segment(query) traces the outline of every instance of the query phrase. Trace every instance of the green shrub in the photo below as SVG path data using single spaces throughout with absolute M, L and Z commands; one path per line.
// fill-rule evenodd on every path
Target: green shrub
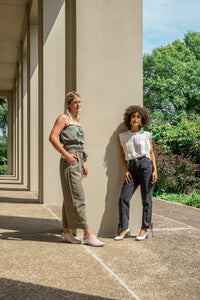
M 7 173 L 7 165 L 0 165 L 0 175 L 6 175 Z
M 4 165 L 7 164 L 7 136 L 5 135 L 2 137 L 0 137 L 0 165 Z
M 159 143 L 163 145 L 163 149 L 167 154 L 171 153 L 179 155 L 182 155 L 187 158 L 191 158 L 198 164 L 200 164 L 200 120 L 199 118 L 195 120 L 191 121 L 185 118 L 181 118 L 181 122 L 174 125 L 166 124 L 162 123 L 158 124 L 153 124 L 148 127 L 148 129 L 153 135 L 153 139 L 155 143 Z
M 175 155 L 170 153 L 166 154 L 161 144 L 154 144 L 154 150 L 155 154 L 158 173 L 158 179 L 155 185 L 155 192 L 179 193 L 184 193 L 189 194 L 196 190 L 196 191 L 200 190 L 200 178 L 194 177 L 197 170 L 197 165 L 192 162 L 189 158 L 185 158 L 182 156 Z

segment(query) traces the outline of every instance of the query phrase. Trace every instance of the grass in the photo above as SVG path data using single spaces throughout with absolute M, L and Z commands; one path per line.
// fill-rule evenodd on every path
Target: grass
M 192 193 L 188 195 L 186 194 L 181 194 L 169 193 L 161 192 L 157 191 L 154 195 L 155 198 L 161 199 L 177 203 L 186 205 L 191 206 L 198 208 L 200 208 L 200 194 L 198 194 L 195 192 Z

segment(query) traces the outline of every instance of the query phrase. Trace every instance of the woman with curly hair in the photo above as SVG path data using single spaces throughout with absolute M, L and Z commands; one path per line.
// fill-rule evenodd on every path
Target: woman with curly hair
M 144 240 L 148 235 L 147 229 L 152 227 L 151 219 L 152 215 L 152 197 L 154 184 L 157 180 L 157 173 L 155 157 L 153 150 L 152 139 L 152 134 L 142 129 L 150 123 L 150 116 L 146 108 L 139 106 L 130 106 L 125 110 L 124 119 L 124 123 L 128 130 L 119 134 L 121 147 L 122 159 L 125 172 L 124 181 L 119 201 L 120 220 L 119 225 L 119 234 L 113 240 L 121 240 L 125 237 L 130 235 L 129 224 L 129 212 L 130 208 L 129 204 L 132 196 L 140 184 L 143 209 L 142 224 L 140 232 L 136 238 L 138 241 Z

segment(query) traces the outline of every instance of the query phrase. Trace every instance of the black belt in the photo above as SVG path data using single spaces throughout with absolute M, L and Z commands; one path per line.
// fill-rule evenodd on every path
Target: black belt
M 145 156 L 141 156 L 143 157 L 139 157 L 131 160 L 129 161 L 134 161 L 141 160 L 148 157 Z

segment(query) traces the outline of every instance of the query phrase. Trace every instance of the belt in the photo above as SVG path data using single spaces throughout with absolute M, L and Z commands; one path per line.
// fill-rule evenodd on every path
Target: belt
M 141 156 L 143 157 L 139 157 L 131 160 L 129 161 L 134 161 L 141 160 L 148 157 L 145 156 Z
M 70 147 L 64 147 L 64 148 L 66 151 L 70 150 L 74 150 L 83 154 L 83 160 L 86 161 L 87 161 L 88 154 L 86 152 L 82 146 L 82 148 L 74 146 L 68 146 Z
M 141 160 L 147 158 L 146 156 L 141 156 L 143 157 L 139 157 L 131 160 L 130 159 L 127 163 L 128 168 L 130 165 L 131 164 L 135 162 L 137 162 L 137 160 Z
M 83 147 L 70 146 L 68 147 L 64 147 L 65 150 L 83 150 Z

